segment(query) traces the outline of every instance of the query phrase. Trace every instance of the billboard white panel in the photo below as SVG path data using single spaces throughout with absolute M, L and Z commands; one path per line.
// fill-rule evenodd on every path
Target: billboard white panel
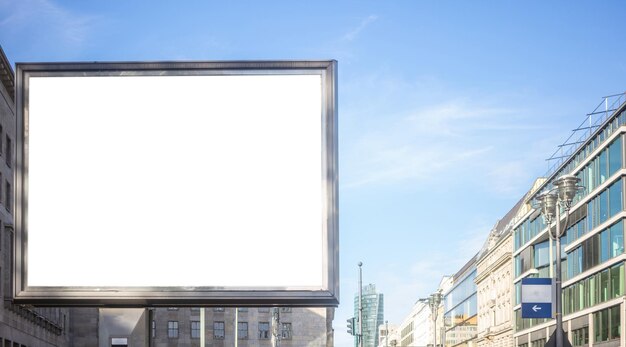
M 16 214 L 16 254 L 15 301 L 44 305 L 144 306 L 149 305 L 271 305 L 330 306 L 338 304 L 336 121 L 336 61 L 314 62 L 95 63 L 61 64 L 18 64 L 18 136 Z

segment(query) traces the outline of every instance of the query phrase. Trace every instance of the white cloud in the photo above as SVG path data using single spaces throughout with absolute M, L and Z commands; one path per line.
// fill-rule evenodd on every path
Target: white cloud
M 0 3 L 0 29 L 6 33 L 10 33 L 14 36 L 30 37 L 31 46 L 50 45 L 67 49 L 79 47 L 85 43 L 91 30 L 92 24 L 96 17 L 71 12 L 49 0 L 24 0 L 12 2 L 8 1 Z
M 352 41 L 356 39 L 364 29 L 374 22 L 378 19 L 378 16 L 374 15 L 370 15 L 361 21 L 361 23 L 356 27 L 352 29 L 343 36 L 343 39 L 347 41 Z
M 343 188 L 352 188 L 375 184 L 389 184 L 400 183 L 412 180 L 424 180 L 428 181 L 447 169 L 456 167 L 483 155 L 490 151 L 491 147 L 475 148 L 464 150 L 451 150 L 450 148 L 433 146 L 429 148 L 423 148 L 419 145 L 386 143 L 377 143 L 373 142 L 368 145 L 363 145 L 360 150 L 364 155 L 365 162 L 357 168 L 352 179 L 343 184 Z
M 467 166 L 475 166 L 479 163 L 487 165 L 487 171 L 492 171 L 492 166 L 498 166 L 499 162 L 495 160 L 488 162 L 485 158 L 499 158 L 498 152 L 504 149 L 498 147 L 499 141 L 506 139 L 501 133 L 528 130 L 526 126 L 516 124 L 513 115 L 516 110 L 493 106 L 486 106 L 465 101 L 453 100 L 406 111 L 401 110 L 395 115 L 381 117 L 382 121 L 374 124 L 357 135 L 355 140 L 348 143 L 347 154 L 342 159 L 348 164 L 343 173 L 347 178 L 344 182 L 344 187 L 349 188 L 375 184 L 393 184 L 419 180 L 429 182 L 452 169 Z

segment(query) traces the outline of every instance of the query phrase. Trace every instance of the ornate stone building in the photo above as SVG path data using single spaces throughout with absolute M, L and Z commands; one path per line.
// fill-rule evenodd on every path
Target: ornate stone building
M 478 347 L 508 347 L 513 346 L 513 321 L 512 317 L 513 287 L 509 284 L 513 281 L 512 270 L 512 230 L 515 223 L 532 209 L 528 200 L 529 193 L 522 199 L 500 220 L 495 224 L 478 256 L 476 281 L 478 296 L 478 334 L 477 343 Z M 534 191 L 544 180 L 537 180 L 530 192 Z

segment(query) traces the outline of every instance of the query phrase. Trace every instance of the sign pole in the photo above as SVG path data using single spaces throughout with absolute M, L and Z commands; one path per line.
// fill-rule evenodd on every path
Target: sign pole
M 561 246 L 560 209 L 557 205 L 556 212 L 556 228 L 555 232 L 556 246 L 556 271 L 555 275 L 556 295 L 555 301 L 556 307 L 556 347 L 563 347 L 563 331 L 562 312 L 561 275 Z M 567 224 L 567 217 L 566 222 Z

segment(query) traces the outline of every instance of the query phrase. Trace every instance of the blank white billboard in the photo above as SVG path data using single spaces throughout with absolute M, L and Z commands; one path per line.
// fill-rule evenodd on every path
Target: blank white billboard
M 336 62 L 332 61 L 313 62 L 95 63 L 63 64 L 18 64 L 18 136 L 16 214 L 17 250 L 16 254 L 15 301 L 44 305 L 142 306 L 153 305 L 259 305 L 332 306 L 338 303 L 336 95 Z

